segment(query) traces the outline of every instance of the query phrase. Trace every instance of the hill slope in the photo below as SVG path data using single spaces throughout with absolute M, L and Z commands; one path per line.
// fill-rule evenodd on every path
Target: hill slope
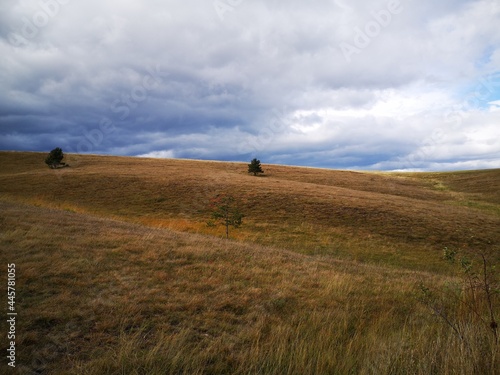
M 460 280 L 442 260 L 442 247 L 483 249 L 492 259 L 499 256 L 498 170 L 436 174 L 376 174 L 264 165 L 266 177 L 248 176 L 245 164 L 69 155 L 70 168 L 53 171 L 43 165 L 44 155 L 35 153 L 0 153 L 0 261 L 4 264 L 16 263 L 17 357 L 19 373 L 70 374 L 146 373 L 151 374 L 361 374 L 498 373 L 500 353 L 489 326 L 489 309 L 479 301 L 472 315 L 461 301 L 469 302 L 467 291 L 454 298 L 453 292 L 461 288 Z M 245 219 L 243 228 L 231 232 L 231 240 L 220 239 L 222 231 L 206 227 L 209 199 L 219 192 L 229 192 L 241 198 Z M 421 303 L 420 283 L 436 295 L 449 320 L 460 324 L 461 337 Z M 6 333 L 8 329 L 5 318 L 0 327 Z M 498 298 L 493 301 L 498 316 Z M 8 349 L 4 339 L 0 349 Z M 480 289 L 472 296 L 481 297 Z
M 20 374 L 106 374 L 131 373 L 164 374 L 367 374 L 371 373 L 420 374 L 455 372 L 494 374 L 498 365 L 498 347 L 491 347 L 487 340 L 470 355 L 463 355 L 463 344 L 451 331 L 414 299 L 418 281 L 434 287 L 454 280 L 423 272 L 414 272 L 303 255 L 287 251 L 139 225 L 60 210 L 0 201 L 2 223 L 0 232 L 1 264 L 16 263 L 17 367 Z M 472 331 L 482 339 L 488 338 L 483 327 L 471 326 Z M 5 319 L 0 326 L 7 333 Z
M 265 177 L 248 176 L 245 163 L 233 163 L 72 155 L 66 158 L 73 167 L 54 171 L 43 165 L 43 153 L 0 153 L 0 194 L 7 199 L 112 217 L 159 227 L 218 235 L 204 225 L 210 214 L 208 208 L 210 199 L 218 193 L 229 192 L 240 198 L 245 219 L 244 226 L 230 235 L 235 238 L 252 243 L 284 247 L 308 254 L 331 255 L 364 261 L 380 261 L 428 269 L 428 258 L 437 260 L 443 247 L 472 248 L 498 253 L 500 241 L 500 170 L 449 173 L 401 174 L 377 174 L 269 165 L 265 167 Z

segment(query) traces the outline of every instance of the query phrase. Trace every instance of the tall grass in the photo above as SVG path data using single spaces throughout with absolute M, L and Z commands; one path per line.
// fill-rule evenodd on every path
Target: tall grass
M 418 282 L 423 279 L 430 285 L 438 289 L 457 280 L 446 276 L 311 256 L 203 236 L 174 232 L 88 216 L 61 210 L 51 210 L 2 202 L 1 206 L 4 217 L 0 240 L 3 251 L 0 257 L 2 262 L 16 262 L 18 269 L 19 297 L 22 325 L 18 340 L 20 368 L 26 373 L 137 374 L 330 374 L 495 374 L 498 369 L 498 346 L 477 336 L 479 327 L 473 319 L 464 328 L 464 332 L 475 338 L 467 348 L 452 330 L 417 300 Z
M 56 211 L 4 203 L 1 208 L 5 214 L 2 240 L 2 261 L 16 262 L 19 270 L 19 303 L 25 328 L 19 336 L 20 360 L 26 371 L 64 372 L 90 374 L 122 373 L 277 374 L 360 373 L 426 374 L 430 373 L 457 374 L 475 373 L 494 374 L 498 364 L 498 347 L 482 340 L 468 350 L 451 330 L 416 300 L 415 286 L 422 277 L 437 288 L 454 280 L 439 276 L 343 261 L 324 259 L 226 241 L 121 223 L 64 211 Z M 473 333 L 479 328 L 473 324 L 465 332 Z
M 175 374 L 329 374 L 496 374 L 500 366 L 498 346 L 490 342 L 479 342 L 468 348 L 445 326 L 428 319 L 425 315 L 413 315 L 400 322 L 401 313 L 390 309 L 376 316 L 365 316 L 367 306 L 357 306 L 356 303 L 368 303 L 360 300 L 349 305 L 328 310 L 297 311 L 289 316 L 262 316 L 242 334 L 235 336 L 224 333 L 216 337 L 199 337 L 196 331 L 189 328 L 168 336 L 162 333 L 152 337 L 143 329 L 131 334 L 122 334 L 116 347 L 97 352 L 96 359 L 77 366 L 78 372 L 85 374 L 122 373 Z M 476 337 L 474 325 L 467 327 L 470 335 Z

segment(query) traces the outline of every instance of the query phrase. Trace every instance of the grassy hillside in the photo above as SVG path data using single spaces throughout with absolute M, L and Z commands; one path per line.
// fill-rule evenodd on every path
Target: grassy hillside
M 265 165 L 265 177 L 248 176 L 246 164 L 210 162 L 71 155 L 66 159 L 73 167 L 54 171 L 43 165 L 43 154 L 0 153 L 0 193 L 5 199 L 116 218 L 157 227 L 168 227 L 178 230 L 216 235 L 215 231 L 207 227 L 209 199 L 218 193 L 229 192 L 241 198 L 245 225 L 231 236 L 245 242 L 285 248 L 307 254 L 326 255 L 368 262 L 392 263 L 399 267 L 429 270 L 429 260 L 438 260 L 443 247 L 472 248 L 498 253 L 500 241 L 500 204 L 499 200 L 500 170 L 473 172 L 422 174 L 377 174 Z
M 480 318 L 467 316 L 467 309 L 448 297 L 461 280 L 441 258 L 443 247 L 484 251 L 495 264 L 498 260 L 500 237 L 499 192 L 500 170 L 452 173 L 398 174 L 361 173 L 264 165 L 265 177 L 248 176 L 245 164 L 69 155 L 70 168 L 52 171 L 43 164 L 44 155 L 35 153 L 0 153 L 0 243 L 2 264 L 17 263 L 18 373 L 149 374 L 464 374 L 474 373 L 495 374 L 499 367 L 500 351 Z M 243 227 L 231 232 L 232 240 L 222 240 L 222 229 L 207 228 L 209 198 L 223 191 L 240 196 L 245 219 Z M 450 309 L 450 318 L 460 323 L 467 338 L 462 340 L 426 306 L 418 301 L 420 281 L 437 293 Z M 485 306 L 478 304 L 479 314 L 486 314 Z

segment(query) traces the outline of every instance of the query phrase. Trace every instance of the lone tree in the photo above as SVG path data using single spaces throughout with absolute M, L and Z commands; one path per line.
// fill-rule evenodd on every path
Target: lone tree
M 58 148 L 53 149 L 48 155 L 45 160 L 45 162 L 49 167 L 54 169 L 58 167 L 60 164 L 64 165 L 66 164 L 61 162 L 64 157 L 64 156 L 63 152 L 61 148 L 57 147 Z
M 232 226 L 235 228 L 241 226 L 244 215 L 240 211 L 236 199 L 232 195 L 224 194 L 219 194 L 212 199 L 210 206 L 212 210 L 211 216 L 215 221 L 215 224 L 212 220 L 207 223 L 210 226 L 214 226 L 218 224 L 225 226 L 226 230 L 226 238 L 229 238 L 229 227 Z
M 258 173 L 264 173 L 263 169 L 262 171 L 260 160 L 259 160 L 255 158 L 253 159 L 252 159 L 250 164 L 248 164 L 248 173 L 253 173 L 255 177 Z

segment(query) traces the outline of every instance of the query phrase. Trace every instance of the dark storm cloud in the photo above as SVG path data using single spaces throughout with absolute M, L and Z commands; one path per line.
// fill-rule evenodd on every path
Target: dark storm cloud
M 424 169 L 454 166 L 493 166 L 498 162 L 498 111 L 489 103 L 499 99 L 500 37 L 496 29 L 500 18 L 500 5 L 494 0 L 470 1 L 348 1 L 344 0 L 288 1 L 193 1 L 183 5 L 173 1 L 98 1 L 42 0 L 38 2 L 5 0 L 0 7 L 0 86 L 0 149 L 45 151 L 58 145 L 69 151 L 153 156 L 245 160 L 256 155 L 269 162 L 364 169 Z M 483 86 L 470 92 L 463 88 Z

